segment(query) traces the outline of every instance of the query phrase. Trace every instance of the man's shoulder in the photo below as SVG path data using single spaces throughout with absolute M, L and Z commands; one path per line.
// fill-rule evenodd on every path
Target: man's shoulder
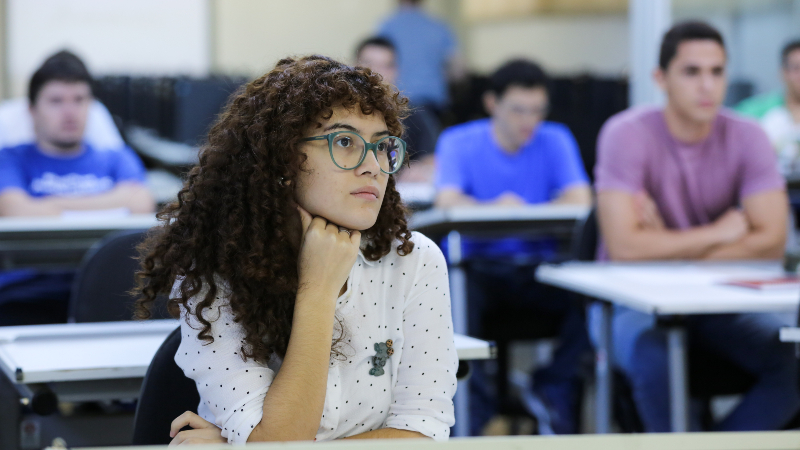
M 25 144 L 21 144 L 0 149 L 0 154 L 4 159 L 11 158 L 23 158 L 35 151 L 35 145 L 31 143 L 27 143 Z
M 441 136 L 451 139 L 469 139 L 486 133 L 491 127 L 491 123 L 489 119 L 479 119 L 451 126 L 445 129 L 441 134 Z
M 725 130 L 739 136 L 757 134 L 764 134 L 762 127 L 753 118 L 743 116 L 732 110 L 726 108 L 722 108 L 719 113 L 719 118 L 720 122 L 725 128 Z
M 89 144 L 85 144 L 86 152 L 88 156 L 94 159 L 116 161 L 131 155 L 135 155 L 135 151 L 126 145 L 115 147 L 97 147 Z
M 727 141 L 734 145 L 740 145 L 748 147 L 752 144 L 754 139 L 758 140 L 762 138 L 764 142 L 769 142 L 769 138 L 761 125 L 752 118 L 743 116 L 729 109 L 724 108 L 719 111 L 719 123 L 722 128 L 723 132 L 727 137 Z
M 637 107 L 632 107 L 615 114 L 609 118 L 606 124 L 612 126 L 623 126 L 630 127 L 647 126 L 649 125 L 663 116 L 663 110 L 661 107 L 651 106 L 641 106 Z
M 480 119 L 456 125 L 449 127 L 442 132 L 439 139 L 440 143 L 446 145 L 453 144 L 457 144 L 464 149 L 470 149 L 483 146 L 485 144 L 484 140 L 490 131 L 491 125 L 489 119 Z
M 543 121 L 539 126 L 536 131 L 536 133 L 549 138 L 552 137 L 572 137 L 572 133 L 568 126 L 559 122 Z
M 610 117 L 601 128 L 601 135 L 614 138 L 624 136 L 627 140 L 636 135 L 655 135 L 658 128 L 658 124 L 659 120 L 663 120 L 663 110 L 659 107 L 646 106 L 642 107 L 633 107 L 622 111 Z

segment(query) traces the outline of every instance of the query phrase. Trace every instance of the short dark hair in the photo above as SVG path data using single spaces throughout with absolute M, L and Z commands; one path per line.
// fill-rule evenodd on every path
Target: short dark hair
M 366 39 L 361 42 L 358 46 L 356 52 L 356 57 L 358 58 L 365 47 L 370 46 L 375 46 L 385 48 L 396 54 L 396 47 L 391 41 L 386 38 L 378 36 L 374 36 Z
M 796 39 L 787 43 L 783 48 L 781 54 L 781 64 L 785 69 L 788 65 L 788 60 L 789 56 L 792 52 L 796 50 L 800 50 L 800 39 Z
M 39 67 L 30 79 L 28 91 L 28 98 L 31 105 L 35 104 L 37 96 L 46 83 L 55 80 L 67 82 L 86 82 L 91 88 L 92 82 L 92 78 L 82 60 L 74 54 L 66 50 L 62 50 L 46 59 L 43 64 Z
M 490 80 L 489 91 L 493 92 L 496 96 L 501 97 L 507 89 L 513 86 L 517 86 L 525 88 L 531 88 L 542 87 L 547 91 L 549 80 L 543 69 L 537 64 L 531 61 L 522 59 L 516 59 L 506 63 L 499 68 L 491 75 Z
M 676 24 L 665 33 L 661 43 L 659 59 L 659 66 L 662 70 L 666 71 L 670 63 L 674 58 L 681 43 L 685 41 L 696 40 L 711 40 L 717 42 L 725 51 L 725 46 L 723 38 L 717 29 L 706 23 L 701 21 L 687 21 Z

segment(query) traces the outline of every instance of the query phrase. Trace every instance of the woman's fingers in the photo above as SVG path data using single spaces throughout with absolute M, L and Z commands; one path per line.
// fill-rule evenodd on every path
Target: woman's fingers
M 212 427 L 216 428 L 216 426 L 190 411 L 186 411 L 175 419 L 172 421 L 170 429 L 170 437 L 174 437 L 183 427 L 189 426 L 195 429 L 209 428 Z
M 214 430 L 208 429 L 200 429 L 198 430 L 188 430 L 179 432 L 172 440 L 169 445 L 169 447 L 173 447 L 183 445 L 205 444 L 216 443 L 227 443 L 226 439 L 222 438 L 221 434 L 218 429 Z
M 352 244 L 360 248 L 361 232 L 357 230 L 356 230 L 352 230 L 350 233 L 350 240 Z
M 221 430 L 215 425 L 207 421 L 191 411 L 186 411 L 174 420 L 171 425 L 170 436 L 173 438 L 169 445 L 170 447 L 187 444 L 216 443 L 225 443 L 226 441 L 221 435 Z M 181 431 L 180 430 L 188 425 L 193 429 Z
M 335 235 L 339 233 L 339 227 L 331 222 L 327 222 L 326 226 L 325 227 L 325 231 L 331 234 Z
M 334 234 L 347 234 L 348 238 L 352 238 L 354 232 L 355 232 L 339 226 L 327 220 L 320 216 L 313 216 L 298 204 L 297 208 L 300 215 L 303 229 L 303 236 L 314 226 L 318 226 L 325 230 L 327 233 Z M 353 242 L 360 242 L 360 237 L 358 241 L 350 241 Z
M 302 227 L 302 234 L 304 237 L 312 222 L 313 218 L 310 213 L 303 208 L 299 205 L 297 205 L 297 209 L 300 215 Z

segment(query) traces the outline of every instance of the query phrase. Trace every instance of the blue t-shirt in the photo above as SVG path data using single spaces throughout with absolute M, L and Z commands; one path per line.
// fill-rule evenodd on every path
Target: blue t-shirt
M 480 201 L 491 201 L 506 192 L 513 192 L 532 204 L 550 202 L 566 189 L 589 184 L 576 141 L 567 127 L 559 123 L 541 122 L 531 139 L 515 154 L 508 154 L 499 147 L 492 134 L 491 119 L 482 119 L 451 127 L 443 132 L 438 141 L 436 151 L 436 173 L 435 182 L 437 190 L 453 187 Z M 487 256 L 534 256 L 544 260 L 555 255 L 556 247 L 552 240 L 523 240 L 515 238 L 488 241 L 472 239 L 464 243 L 463 253 Z
M 396 46 L 398 63 L 398 88 L 416 105 L 432 104 L 442 108 L 447 102 L 447 62 L 456 53 L 456 39 L 446 24 L 428 16 L 420 8 L 410 7 L 402 7 L 397 13 L 390 17 L 380 26 L 378 34 L 392 42 Z
M 20 188 L 33 197 L 41 197 L 53 195 L 64 196 L 81 196 L 97 194 L 110 190 L 116 184 L 123 181 L 145 182 L 145 170 L 140 160 L 130 148 L 124 147 L 117 149 L 99 151 L 84 143 L 84 151 L 75 156 L 63 157 L 50 156 L 41 152 L 35 144 L 25 144 L 0 150 L 0 192 L 10 188 Z

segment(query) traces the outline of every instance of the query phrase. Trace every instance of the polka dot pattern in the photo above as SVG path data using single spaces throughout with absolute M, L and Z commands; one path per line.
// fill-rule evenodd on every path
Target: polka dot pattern
M 402 257 L 393 252 L 378 261 L 367 261 L 361 254 L 350 273 L 347 292 L 337 300 L 336 315 L 345 322 L 346 340 L 341 349 L 345 359 L 332 359 L 329 367 L 325 403 L 316 437 L 318 441 L 336 439 L 386 427 L 416 431 L 437 440 L 446 440 L 454 420 L 452 399 L 456 388 L 457 355 L 453 341 L 453 331 L 446 264 L 440 249 L 424 235 L 413 232 L 414 251 Z M 219 306 L 206 311 L 216 340 L 211 345 L 197 339 L 198 322 L 191 314 L 189 324 L 181 320 L 184 338 L 175 359 L 186 375 L 196 381 L 201 399 L 198 412 L 202 417 L 219 426 L 230 443 L 245 443 L 250 432 L 261 420 L 263 402 L 273 378 L 280 368 L 280 361 L 275 357 L 264 366 L 252 360 L 244 361 L 238 353 L 244 335 L 242 329 L 234 320 L 224 298 L 219 298 Z M 389 339 L 393 341 L 394 354 L 386 362 L 384 375 L 375 376 L 368 374 L 373 367 L 374 345 Z

